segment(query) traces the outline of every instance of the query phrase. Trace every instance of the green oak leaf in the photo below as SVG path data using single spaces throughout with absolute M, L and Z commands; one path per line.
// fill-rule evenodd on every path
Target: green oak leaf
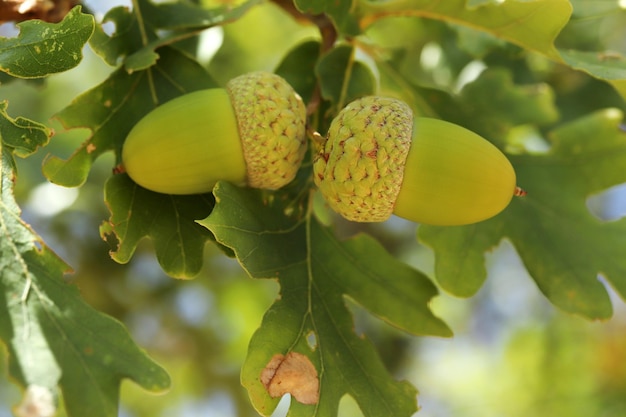
M 515 84 L 510 71 L 504 68 L 487 68 L 473 81 L 465 85 L 459 94 L 453 95 L 440 90 L 424 88 L 405 88 L 400 95 L 411 103 L 415 114 L 420 116 L 440 118 L 463 126 L 483 136 L 501 148 L 509 146 L 507 137 L 512 128 L 525 125 L 539 127 L 548 126 L 558 120 L 559 114 L 554 92 L 548 84 L 541 83 L 525 84 Z M 387 85 L 387 71 L 380 71 Z
M 204 228 L 198 225 L 195 221 L 206 217 L 213 207 L 214 200 L 211 194 L 188 196 L 177 196 L 155 193 L 142 188 L 136 184 L 126 175 L 116 175 L 108 179 L 105 188 L 105 200 L 111 213 L 111 218 L 101 226 L 100 231 L 103 238 L 112 245 L 111 257 L 119 263 L 127 263 L 132 256 L 139 241 L 146 236 L 153 240 L 158 261 L 165 272 L 174 277 L 181 278 L 189 278 L 198 274 L 202 266 L 203 252 L 206 241 L 212 238 L 211 234 Z
M 464 87 L 458 97 L 458 108 L 444 110 L 449 120 L 455 120 L 460 122 L 472 130 L 484 135 L 500 145 L 504 145 L 504 139 L 511 127 L 528 124 L 539 126 L 544 126 L 556 122 L 559 116 L 558 110 L 555 104 L 555 95 L 549 85 L 541 83 L 520 85 L 514 84 L 511 73 L 504 68 L 488 69 L 482 72 L 478 78 Z
M 78 65 L 82 59 L 82 49 L 94 31 L 94 21 L 93 16 L 81 13 L 81 6 L 75 6 L 60 23 L 49 23 L 38 20 L 30 20 L 16 24 L 20 30 L 20 34 L 14 38 L 0 38 L 0 70 L 15 77 L 26 78 L 37 78 L 60 72 L 66 71 Z
M 0 290 L 5 296 L 0 304 L 0 338 L 6 347 L 9 357 L 9 374 L 22 388 L 43 390 L 48 393 L 53 403 L 59 386 L 62 391 L 68 417 L 114 417 L 118 415 L 119 392 L 122 379 L 129 378 L 149 391 L 163 391 L 169 387 L 170 381 L 168 374 L 148 357 L 133 341 L 124 326 L 117 321 L 93 309 L 81 298 L 78 288 L 68 283 L 63 277 L 70 267 L 56 256 L 20 217 L 20 210 L 13 198 L 14 168 L 8 149 L 2 148 L 0 166 Z M 24 127 L 25 134 L 30 133 L 29 127 Z
M 556 60 L 561 60 L 553 42 L 568 21 L 572 11 L 572 6 L 568 0 L 543 0 L 529 1 L 511 0 L 503 2 L 483 2 L 467 7 L 467 0 L 392 0 L 383 2 L 366 1 L 360 2 L 356 13 L 360 16 L 360 26 L 365 28 L 377 20 L 389 16 L 413 16 L 439 20 L 470 27 L 487 33 L 515 44 L 527 50 L 538 52 Z
M 341 34 L 347 36 L 355 36 L 360 34 L 361 30 L 358 25 L 358 21 L 354 13 L 354 10 L 357 2 L 354 0 L 344 0 L 340 1 L 332 0 L 295 0 L 294 3 L 298 10 L 304 13 L 315 14 L 325 14 L 330 17 L 336 27 Z
M 573 12 L 570 20 L 558 37 L 556 43 L 559 49 L 571 49 L 585 51 L 599 51 L 611 44 L 616 45 L 611 39 L 617 40 L 623 38 L 624 34 L 624 24 L 626 21 L 626 16 L 623 12 L 623 5 L 618 1 L 603 2 L 582 0 L 571 0 L 573 8 Z
M 146 18 L 150 21 L 154 27 L 162 29 L 178 30 L 185 29 L 203 29 L 218 25 L 229 23 L 241 17 L 252 7 L 261 4 L 261 0 L 247 0 L 234 5 L 228 4 L 212 6 L 210 8 L 188 1 L 180 2 L 168 2 L 157 4 L 153 4 L 149 3 L 151 8 L 143 13 Z
M 586 204 L 587 198 L 612 186 L 626 182 L 626 135 L 620 127 L 623 115 L 618 109 L 607 109 L 570 122 L 551 132 L 549 139 L 552 146 L 548 153 L 508 155 L 516 170 L 519 184 L 529 192 L 524 198 L 515 198 L 507 209 L 495 218 L 473 225 L 447 228 L 427 226 L 419 226 L 419 240 L 435 249 L 435 273 L 438 281 L 445 290 L 460 296 L 471 296 L 479 289 L 485 279 L 484 252 L 494 248 L 504 237 L 512 242 L 528 271 L 540 289 L 554 305 L 566 311 L 594 319 L 606 319 L 612 315 L 612 305 L 608 294 L 598 275 L 602 275 L 622 297 L 626 297 L 626 262 L 622 250 L 626 242 L 626 219 L 604 222 L 590 214 Z
M 137 15 L 126 7 L 116 7 L 111 9 L 105 14 L 100 23 L 95 26 L 94 33 L 89 42 L 92 49 L 107 63 L 113 66 L 117 65 L 119 59 L 126 56 L 143 47 L 141 30 L 137 22 Z M 154 34 L 150 33 L 150 36 L 154 38 Z M 110 29 L 111 24 L 114 28 Z M 112 32 L 110 35 L 106 32 Z
M 261 326 L 253 336 L 242 372 L 242 380 L 256 409 L 267 417 L 276 406 L 279 399 L 271 398 L 260 379 L 260 374 L 274 355 L 295 352 L 307 356 L 315 368 L 319 379 L 319 402 L 307 405 L 292 399 L 289 416 L 336 416 L 339 402 L 346 393 L 355 399 L 366 417 L 381 416 L 411 416 L 417 409 L 415 389 L 408 383 L 395 381 L 384 367 L 372 344 L 362 336 L 355 333 L 353 319 L 346 305 L 346 297 L 356 302 L 384 321 L 409 333 L 448 336 L 452 334 L 445 324 L 431 313 L 427 304 L 438 291 L 424 275 L 398 261 L 384 250 L 373 238 L 363 235 L 344 241 L 337 240 L 330 229 L 321 225 L 312 215 L 288 215 L 286 208 L 290 201 L 282 198 L 281 192 L 269 193 L 237 187 L 221 182 L 213 189 L 217 203 L 212 213 L 199 223 L 211 230 L 217 241 L 233 250 L 238 260 L 251 277 L 277 279 L 281 286 L 280 297 L 266 313 Z
M 464 26 L 487 33 L 495 37 L 515 44 L 526 50 L 540 53 L 556 62 L 567 65 L 574 69 L 585 72 L 594 77 L 608 82 L 626 99 L 626 59 L 618 53 L 604 51 L 594 52 L 587 52 L 555 47 L 555 41 L 565 28 L 572 14 L 572 4 L 566 0 L 537 0 L 533 1 L 511 0 L 505 2 L 477 1 L 466 4 L 466 0 L 450 0 L 445 2 L 430 0 L 393 0 L 385 2 L 364 1 L 360 2 L 356 12 L 359 17 L 359 23 L 362 28 L 366 28 L 376 21 L 391 16 L 412 16 L 438 20 Z M 587 13 L 595 13 L 598 8 L 614 10 L 616 5 L 592 5 L 588 1 L 585 7 L 591 6 Z
M 310 40 L 299 44 L 287 53 L 274 72 L 286 80 L 302 98 L 305 103 L 309 103 L 314 95 L 314 92 L 317 84 L 317 80 L 315 76 L 315 68 L 321 48 L 319 41 Z
M 569 50 L 559 50 L 563 61 L 572 68 L 589 74 L 599 79 L 605 80 L 615 88 L 622 97 L 626 99 L 626 56 L 618 53 L 594 52 L 588 52 Z
M 228 5 L 221 6 L 210 9 L 191 2 L 172 2 L 155 4 L 147 0 L 139 0 L 132 11 L 125 7 L 117 7 L 109 10 L 103 19 L 102 24 L 112 23 L 116 28 L 111 35 L 107 34 L 102 25 L 97 25 L 94 35 L 89 44 L 109 65 L 115 65 L 120 57 L 125 57 L 124 67 L 130 72 L 143 70 L 155 64 L 159 58 L 158 48 L 198 34 L 201 30 L 233 21 L 241 17 L 253 6 L 259 4 L 260 0 L 247 1 L 235 7 Z M 157 36 L 158 31 L 168 31 L 167 35 Z
M 39 123 L 20 117 L 13 119 L 7 114 L 8 102 L 2 101 L 0 104 L 0 137 L 2 144 L 12 154 L 22 157 L 26 157 L 32 154 L 40 147 L 46 146 L 53 133 L 49 128 Z

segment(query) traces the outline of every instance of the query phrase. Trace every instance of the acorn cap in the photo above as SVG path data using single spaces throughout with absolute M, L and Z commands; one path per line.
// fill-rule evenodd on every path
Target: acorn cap
M 349 103 L 332 122 L 323 148 L 314 161 L 314 180 L 330 207 L 349 220 L 360 222 L 379 222 L 385 220 L 391 216 L 403 180 L 404 168 L 411 144 L 412 126 L 412 113 L 408 105 L 398 100 L 390 98 L 369 96 Z
M 235 78 L 228 82 L 226 86 L 237 120 L 243 153 L 247 168 L 246 184 L 252 188 L 277 189 L 289 183 L 295 176 L 306 151 L 306 134 L 305 130 L 306 110 L 302 99 L 284 79 L 277 75 L 266 72 L 253 72 Z

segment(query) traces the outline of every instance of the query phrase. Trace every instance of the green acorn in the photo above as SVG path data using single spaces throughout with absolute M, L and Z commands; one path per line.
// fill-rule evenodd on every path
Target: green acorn
M 215 88 L 189 93 L 167 102 L 150 112 L 135 125 L 127 137 L 122 150 L 122 162 L 124 170 L 139 185 L 153 191 L 169 194 L 193 194 L 210 192 L 218 180 L 222 180 L 261 189 L 278 189 L 293 180 L 304 156 L 306 149 L 305 125 L 306 113 L 303 101 L 285 80 L 274 74 L 263 72 L 254 72 L 237 77 L 227 83 L 225 89 Z
M 507 207 L 513 196 L 525 194 L 516 184 L 516 176 L 512 165 L 500 150 L 478 135 L 458 125 L 432 118 L 414 118 L 410 107 L 398 99 L 371 96 L 355 100 L 343 109 L 332 122 L 324 145 L 314 162 L 314 181 L 330 207 L 349 220 L 360 222 L 378 222 L 386 220 L 393 214 L 420 223 L 435 225 L 461 225 L 474 223 L 493 217 Z

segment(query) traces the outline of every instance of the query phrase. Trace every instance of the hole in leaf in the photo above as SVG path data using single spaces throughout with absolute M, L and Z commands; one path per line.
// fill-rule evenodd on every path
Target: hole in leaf
M 0 33 L 2 33 L 2 37 L 9 38 L 16 38 L 19 34 L 20 32 L 14 22 L 5 22 L 7 23 L 0 24 Z
M 605 190 L 588 198 L 586 202 L 587 207 L 591 214 L 600 220 L 605 221 L 613 221 L 621 218 L 626 215 L 626 184 L 621 184 Z
M 338 415 L 341 416 L 359 417 L 363 417 L 363 413 L 360 408 L 356 400 L 350 395 L 346 394 L 341 399 L 339 403 L 338 410 Z
M 116 25 L 114 22 L 110 21 L 106 21 L 101 24 L 102 29 L 105 34 L 110 37 L 114 36 L 116 32 Z
M 291 395 L 289 394 L 285 394 L 281 399 L 278 404 L 274 411 L 271 415 L 270 417 L 286 417 L 290 407 L 291 401 Z
M 316 349 L 317 345 L 317 341 L 316 334 L 312 331 L 307 334 L 307 338 L 306 339 L 309 346 L 313 351 Z

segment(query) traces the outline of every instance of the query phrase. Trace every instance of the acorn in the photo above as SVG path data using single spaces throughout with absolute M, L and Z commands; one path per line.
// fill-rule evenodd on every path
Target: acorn
M 514 195 L 526 193 L 516 186 L 516 175 L 511 163 L 497 147 L 477 134 L 456 124 L 432 118 L 415 117 L 407 104 L 394 98 L 368 96 L 349 103 L 331 123 L 324 145 L 314 160 L 314 180 L 329 206 L 348 220 L 359 222 L 378 222 L 387 220 L 392 214 L 418 223 L 449 226 L 476 223 L 496 215 L 506 208 Z
M 122 169 L 140 186 L 156 192 L 170 194 L 194 194 L 210 192 L 219 180 L 261 189 L 278 189 L 293 180 L 306 152 L 305 120 L 307 114 L 302 99 L 284 79 L 275 74 L 264 72 L 253 72 L 234 78 L 223 88 L 201 90 L 186 94 L 169 101 L 151 111 L 132 128 L 125 141 L 122 151 Z

